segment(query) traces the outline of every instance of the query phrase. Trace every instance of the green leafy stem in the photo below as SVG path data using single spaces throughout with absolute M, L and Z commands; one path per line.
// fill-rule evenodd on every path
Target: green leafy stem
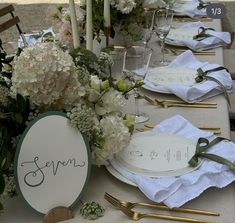
M 189 165 L 193 167 L 197 166 L 199 162 L 199 158 L 205 158 L 222 164 L 226 165 L 230 170 L 235 171 L 235 164 L 232 162 L 220 156 L 214 154 L 206 153 L 206 150 L 224 140 L 226 140 L 230 141 L 231 140 L 222 137 L 218 137 L 216 138 L 210 142 L 205 138 L 199 138 L 196 147 L 196 151 L 194 155 L 189 161 Z

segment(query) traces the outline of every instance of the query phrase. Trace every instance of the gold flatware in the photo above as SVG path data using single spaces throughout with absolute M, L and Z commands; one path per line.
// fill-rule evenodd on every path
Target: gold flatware
M 200 129 L 202 130 L 211 132 L 216 135 L 221 135 L 221 131 L 217 130 L 207 129 Z M 142 127 L 143 128 L 136 128 L 136 132 L 137 131 L 141 132 L 150 131 L 150 128 L 146 128 Z
M 145 95 L 143 96 L 145 100 L 149 102 L 150 104 L 155 105 L 159 105 L 163 107 L 167 107 L 165 106 L 168 105 L 168 107 L 173 107 L 170 105 L 178 106 L 175 104 L 179 104 L 179 107 L 183 107 L 181 105 L 190 105 L 189 107 L 197 105 L 202 105 L 204 108 L 204 106 L 208 107 L 207 106 L 215 108 L 217 108 L 217 103 L 204 102 L 200 102 L 188 103 L 182 100 L 162 100 L 155 98 L 154 100 L 151 98 Z M 189 106 L 185 106 L 187 107 Z
M 216 105 L 212 104 L 193 104 L 177 103 L 167 103 L 163 101 L 161 101 L 155 98 L 155 102 L 160 106 L 164 108 L 173 107 L 181 107 L 196 108 L 217 108 L 217 105 L 215 104 Z M 150 101 L 149 98 L 148 101 Z
M 158 102 L 165 103 L 163 102 L 168 103 L 172 103 L 187 104 L 192 104 L 197 105 L 195 104 L 202 105 L 215 105 L 216 107 L 217 103 L 205 102 L 200 102 L 188 103 L 182 100 L 176 100 L 164 99 L 166 100 L 154 99 Z
M 213 105 L 199 105 L 195 104 L 197 105 L 191 104 L 181 104 L 177 103 L 179 104 L 175 103 L 169 104 L 165 103 L 163 107 L 165 108 L 172 107 L 181 107 L 196 108 L 217 108 L 217 106 Z
M 154 214 L 147 214 L 134 211 L 130 210 L 132 209 L 127 209 L 127 208 L 121 205 L 119 206 L 120 210 L 131 219 L 137 221 L 143 218 L 155 218 L 167 220 L 189 222 L 212 223 L 214 222 L 200 219 L 193 218 L 181 217 L 172 215 Z
M 119 208 L 123 213 L 133 220 L 139 220 L 143 218 L 156 218 L 160 219 L 169 220 L 185 222 L 209 223 L 213 223 L 213 222 L 205 220 L 199 219 L 190 218 L 186 217 L 182 217 L 170 215 L 156 214 L 149 214 L 137 212 L 127 208 L 121 205 L 120 204 Z
M 116 198 L 106 192 L 104 196 L 104 198 L 116 207 L 118 207 L 121 205 L 129 209 L 134 208 L 132 207 L 140 206 L 154 208 L 164 210 L 179 212 L 188 213 L 199 214 L 206 215 L 219 216 L 219 213 L 215 212 L 202 210 L 187 208 L 170 208 L 165 205 L 161 204 L 152 204 L 141 202 L 133 202 L 123 201 Z
M 178 16 L 180 17 L 174 17 L 174 20 L 180 22 L 199 22 L 197 21 L 206 22 L 211 22 L 214 20 L 210 18 L 194 18 L 186 17 L 182 17 Z
M 204 130 L 220 130 L 220 127 L 212 126 L 198 125 L 197 124 L 197 128 Z M 146 126 L 144 127 L 150 128 L 150 129 L 155 127 L 156 126 L 150 123 L 147 123 L 143 125 Z

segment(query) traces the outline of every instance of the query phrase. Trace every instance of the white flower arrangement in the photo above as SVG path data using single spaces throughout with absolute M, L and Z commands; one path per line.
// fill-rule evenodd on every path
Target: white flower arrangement
M 16 57 L 12 80 L 12 91 L 20 94 L 25 97 L 30 97 L 30 101 L 36 105 L 42 107 L 52 106 L 56 109 L 67 108 L 78 102 L 80 97 L 85 93 L 78 80 L 75 71 L 75 66 L 72 57 L 54 44 L 49 42 L 38 44 L 33 47 L 26 48 L 17 59 Z

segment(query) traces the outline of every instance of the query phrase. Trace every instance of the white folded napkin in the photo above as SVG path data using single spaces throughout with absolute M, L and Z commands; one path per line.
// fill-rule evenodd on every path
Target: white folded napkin
M 235 180 L 235 173 L 229 171 L 226 166 L 210 160 L 204 160 L 200 167 L 193 171 L 183 175 L 175 177 L 170 177 L 154 178 L 138 175 L 131 173 L 121 166 L 113 159 L 110 164 L 122 175 L 137 185 L 142 192 L 150 199 L 156 202 L 162 202 L 171 207 L 178 207 L 197 197 L 209 187 L 214 187 L 223 188 Z M 164 133 L 174 134 L 176 135 L 183 136 L 197 142 L 198 138 L 202 137 L 206 138 L 210 141 L 215 138 L 212 133 L 206 132 L 199 129 L 194 126 L 180 115 L 176 115 L 158 124 L 153 130 L 142 134 L 151 134 L 149 135 Z M 235 160 L 235 147 L 234 143 L 224 140 L 210 148 L 208 152 L 221 156 L 234 162 Z
M 55 34 L 52 28 L 50 27 L 51 28 L 43 29 L 42 31 L 35 33 L 25 33 L 24 36 L 26 41 L 29 47 L 30 46 L 34 46 L 36 44 L 41 42 L 42 41 L 42 37 L 49 34 L 53 36 L 54 38 L 55 36 Z M 21 35 L 18 40 L 18 47 L 23 49 L 24 45 Z
M 189 0 L 191 1 L 176 2 L 173 7 L 172 9 L 173 9 L 176 15 L 185 15 L 193 18 L 194 17 L 205 17 L 206 15 L 206 8 L 201 9 L 197 9 L 197 8 L 199 5 L 199 1 L 197 0 Z
M 176 95 L 183 100 L 190 103 L 203 100 L 214 96 L 223 93 L 220 85 L 213 81 L 208 80 L 198 83 L 193 84 L 195 85 L 189 86 L 185 86 L 181 84 L 173 84 L 165 86 L 158 85 L 153 83 L 148 80 L 148 72 L 144 80 L 144 84 L 148 87 L 152 88 L 154 90 L 162 92 L 162 91 L 166 91 Z M 197 59 L 190 50 L 188 50 L 174 59 L 168 66 L 172 68 L 177 67 L 184 67 L 197 69 L 201 67 L 203 71 L 205 71 L 221 66 L 217 64 L 211 64 L 207 62 L 202 62 Z M 225 70 L 219 70 L 221 71 L 212 72 L 207 75 L 215 78 L 220 81 L 227 90 L 229 94 L 232 90 L 233 86 L 233 82 L 229 73 Z
M 201 22 L 192 22 L 194 23 L 189 23 L 178 28 L 179 29 L 174 29 L 170 30 L 170 31 L 166 38 L 166 43 L 173 45 L 184 46 L 186 46 L 191 49 L 197 51 L 215 48 L 217 47 L 224 46 L 231 43 L 231 36 L 229 32 L 218 32 L 210 30 L 207 30 L 206 33 L 212 35 L 211 37 L 208 37 L 200 41 L 199 40 L 195 40 L 194 41 L 193 36 L 198 34 L 198 30 L 201 26 L 202 27 L 206 28 L 204 24 Z M 183 38 L 184 31 L 187 36 L 186 38 Z M 191 29 L 191 33 L 186 34 L 186 32 L 190 31 Z M 176 35 L 178 34 L 179 36 Z

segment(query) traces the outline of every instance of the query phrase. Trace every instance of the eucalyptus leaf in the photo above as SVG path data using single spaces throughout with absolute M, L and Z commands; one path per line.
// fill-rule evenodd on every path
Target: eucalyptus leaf
M 24 98 L 24 97 L 19 94 L 17 94 L 17 104 L 19 111 L 20 112 L 24 112 L 26 109 L 26 102 Z

